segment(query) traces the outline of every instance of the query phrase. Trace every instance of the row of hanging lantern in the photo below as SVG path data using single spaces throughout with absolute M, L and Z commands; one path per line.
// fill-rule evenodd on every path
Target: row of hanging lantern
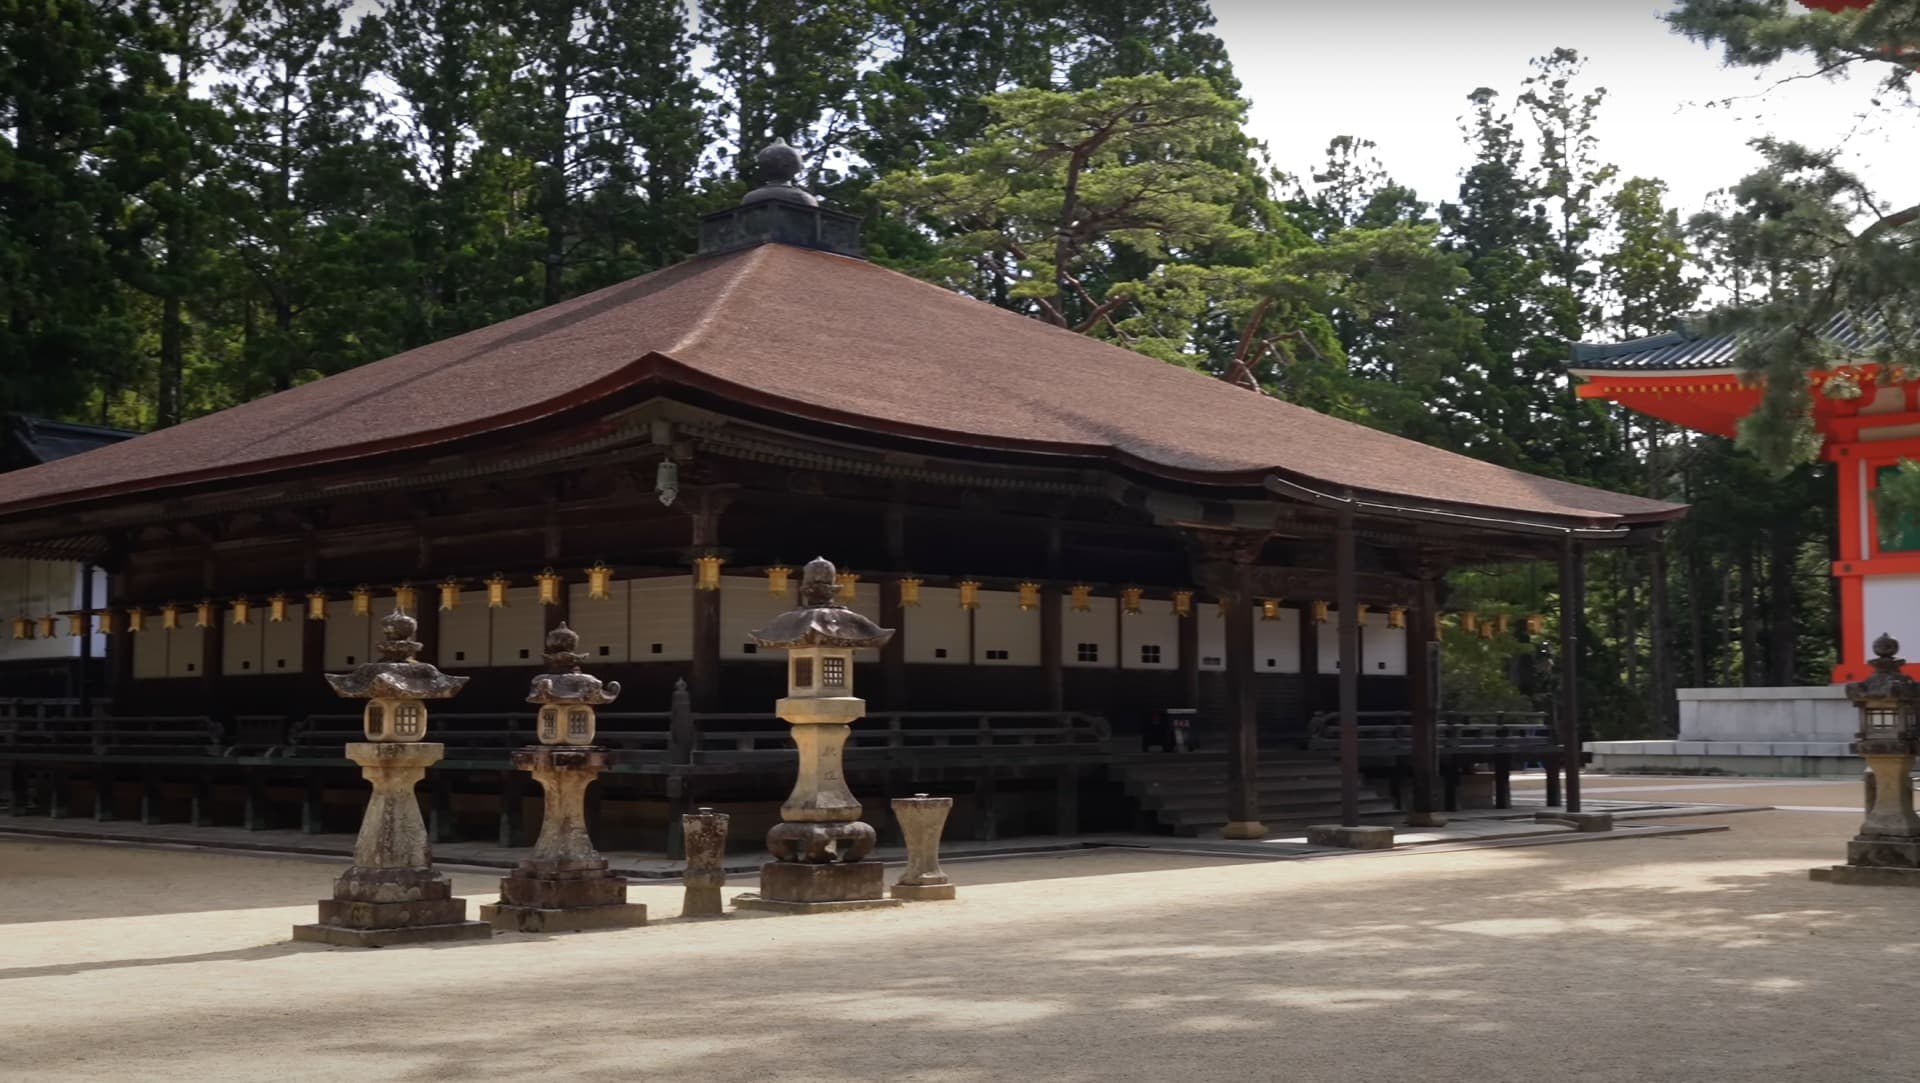
M 161 630 L 180 629 L 185 615 L 192 614 L 193 628 L 209 628 L 216 622 L 217 603 L 208 598 L 189 607 L 170 602 L 157 609 Z M 127 632 L 138 633 L 147 629 L 149 612 L 142 607 L 121 610 L 105 609 L 95 611 L 97 633 L 112 634 L 118 630 L 120 614 L 124 612 Z M 54 637 L 58 625 L 55 613 L 36 618 L 21 616 L 12 621 L 12 637 L 17 640 Z M 559 605 L 564 577 L 549 566 L 535 577 L 539 605 Z M 586 569 L 589 599 L 604 600 L 610 597 L 613 570 L 601 561 Z M 376 588 L 364 583 L 346 592 L 351 614 L 358 617 L 372 616 Z M 460 607 L 465 582 L 450 576 L 438 583 L 438 609 L 449 612 Z M 510 580 L 500 573 L 483 580 L 489 609 L 508 608 Z M 317 589 L 304 595 L 306 620 L 326 621 L 332 600 L 326 591 Z M 287 622 L 293 596 L 279 591 L 267 597 L 265 605 L 266 623 Z M 413 584 L 404 582 L 391 587 L 394 608 L 404 612 L 417 612 L 419 591 Z M 240 596 L 227 603 L 232 625 L 254 624 L 256 606 L 251 598 Z M 67 633 L 73 637 L 85 634 L 88 612 L 72 611 L 59 614 L 67 617 Z

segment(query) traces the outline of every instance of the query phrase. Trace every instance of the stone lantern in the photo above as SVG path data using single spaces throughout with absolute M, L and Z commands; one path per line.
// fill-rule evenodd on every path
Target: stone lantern
M 850 734 L 849 723 L 864 715 L 865 702 L 853 694 L 854 655 L 858 650 L 883 647 L 894 634 L 839 602 L 834 565 L 819 557 L 805 566 L 800 587 L 800 607 L 779 615 L 751 636 L 760 647 L 788 650 L 788 694 L 776 703 L 777 714 L 791 725 L 798 756 L 796 785 L 781 808 L 782 821 L 768 833 L 768 847 L 774 859 L 762 865 L 760 894 L 736 898 L 736 905 L 756 909 L 801 913 L 894 905 L 898 900 L 885 898 L 882 863 L 866 860 L 877 840 L 873 827 L 858 820 L 863 807 L 847 787 L 843 765 L 844 747 Z
M 588 787 L 614 760 L 614 751 L 591 745 L 596 732 L 595 706 L 612 703 L 620 692 L 619 682 L 603 682 L 580 669 L 587 656 L 578 651 L 579 635 L 562 622 L 545 637 L 545 655 L 551 672 L 534 677 L 527 700 L 539 706 L 537 735 L 542 744 L 514 751 L 513 766 L 532 774 L 545 794 L 542 826 L 531 855 L 502 880 L 499 903 L 481 906 L 481 917 L 498 927 L 527 932 L 571 931 L 645 925 L 647 906 L 627 902 L 627 879 L 610 874 L 608 861 L 593 848 L 586 823 L 585 796 Z
M 432 867 L 430 845 L 414 790 L 430 765 L 444 758 L 445 745 L 426 741 L 427 700 L 450 698 L 466 685 L 468 678 L 444 675 L 433 664 L 417 661 L 416 621 L 398 609 L 381 622 L 383 638 L 376 661 L 361 664 L 349 673 L 325 675 L 337 696 L 369 700 L 362 718 L 367 741 L 346 743 L 345 755 L 359 765 L 373 789 L 356 842 L 353 863 L 335 882 L 333 898 L 320 901 L 318 922 L 294 927 L 294 939 L 343 945 L 375 947 L 403 943 L 486 938 L 492 934 L 489 924 L 466 920 L 467 900 L 451 896 L 451 883 Z
M 1848 843 L 1848 864 L 1811 870 L 1814 879 L 1850 883 L 1898 883 L 1920 886 L 1920 817 L 1915 814 L 1911 777 L 1920 727 L 1920 683 L 1903 672 L 1904 661 L 1897 657 L 1899 643 L 1884 633 L 1873 644 L 1872 676 L 1846 685 L 1846 694 L 1860 712 L 1860 728 L 1855 748 L 1867 763 L 1870 777 L 1866 814 L 1858 835 Z

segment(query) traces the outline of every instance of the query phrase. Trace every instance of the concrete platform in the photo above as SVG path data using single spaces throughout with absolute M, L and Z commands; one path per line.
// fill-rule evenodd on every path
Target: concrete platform
M 293 926 L 292 934 L 293 941 L 321 943 L 337 946 L 372 948 L 438 942 L 487 940 L 493 936 L 493 925 L 480 921 L 467 921 L 458 923 L 410 926 L 385 929 L 364 929 L 313 923 Z
M 798 902 L 767 899 L 754 894 L 742 894 L 734 898 L 733 904 L 736 908 L 755 911 L 784 914 L 809 914 L 830 913 L 899 907 L 905 905 L 903 900 L 894 898 L 830 901 Z

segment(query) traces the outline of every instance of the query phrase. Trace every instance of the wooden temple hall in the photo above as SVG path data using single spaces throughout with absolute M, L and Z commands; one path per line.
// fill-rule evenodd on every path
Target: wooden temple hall
M 1571 671 L 1551 726 L 1443 721 L 1436 708 L 1436 604 L 1444 572 L 1481 561 L 1556 560 L 1576 608 L 1585 551 L 1648 541 L 1683 508 L 1514 472 L 1326 416 L 961 296 L 863 260 L 857 219 L 822 206 L 778 169 L 738 207 L 706 218 L 696 258 L 634 280 L 183 424 L 0 476 L 0 559 L 73 562 L 105 571 L 105 590 L 77 620 L 103 636 L 105 664 L 85 710 L 14 703 L 0 721 L 0 760 L 13 813 L 352 831 L 367 791 L 341 749 L 360 732 L 358 706 L 334 699 L 321 675 L 367 661 L 379 619 L 397 606 L 417 616 L 423 658 L 471 682 L 433 712 L 430 737 L 449 749 L 420 790 L 436 838 L 526 839 L 538 806 L 507 753 L 534 740 L 527 694 L 547 630 L 564 620 L 581 635 L 590 671 L 625 688 L 600 714 L 599 741 L 620 753 L 591 802 L 601 845 L 671 851 L 677 811 L 697 802 L 734 812 L 737 836 L 754 844 L 793 780 L 792 745 L 772 706 L 785 688 L 781 659 L 757 652 L 749 633 L 794 603 L 799 567 L 819 554 L 839 565 L 841 598 L 899 634 L 857 660 L 854 691 L 870 703 L 846 753 L 851 787 L 882 820 L 888 797 L 922 791 L 955 795 L 957 835 L 1164 829 L 1256 837 L 1278 825 L 1440 809 L 1461 772 L 1558 758 L 1580 732 Z M 1565 757 L 1567 804 L 1577 805 L 1577 757 Z

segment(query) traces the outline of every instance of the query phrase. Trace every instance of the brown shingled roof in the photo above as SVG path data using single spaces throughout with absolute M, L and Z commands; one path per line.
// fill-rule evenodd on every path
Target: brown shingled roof
M 1673 518 L 1680 507 L 1509 470 L 1327 416 L 1014 314 L 857 259 L 771 244 L 691 261 L 494 325 L 116 445 L 0 477 L 0 514 L 176 484 L 247 476 L 424 445 L 518 424 L 651 380 L 694 385 L 790 414 L 947 443 L 1118 460 L 1145 472 L 1188 481 L 1253 484 L 1276 470 L 1301 483 L 1416 503 L 1434 502 L 1603 524 Z

